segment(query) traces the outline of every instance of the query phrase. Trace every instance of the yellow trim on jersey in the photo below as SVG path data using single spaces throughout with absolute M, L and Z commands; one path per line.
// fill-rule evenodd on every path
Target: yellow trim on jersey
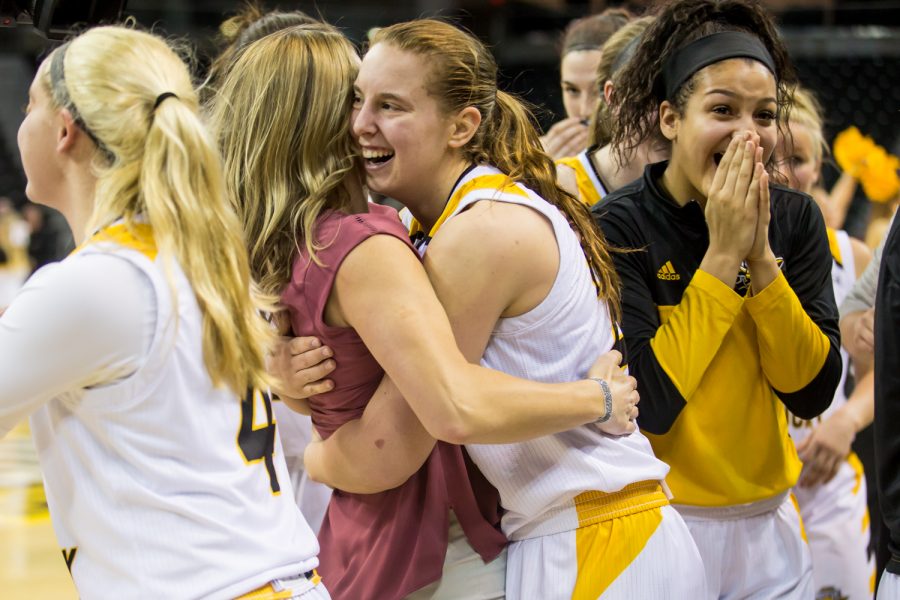
M 790 493 L 790 498 L 793 505 L 797 513 L 801 537 L 804 542 L 808 544 L 809 543 L 808 538 L 801 514 L 801 513 L 798 501 L 793 493 Z
M 870 526 L 870 514 L 867 506 L 865 509 L 864 515 L 862 521 L 861 533 L 866 533 Z
M 441 215 L 429 232 L 429 237 L 433 237 L 446 220 L 455 213 L 462 199 L 472 192 L 483 190 L 491 190 L 495 195 L 507 193 L 527 198 L 528 194 L 522 187 L 506 175 L 501 173 L 476 176 L 454 190 Z M 423 230 L 423 228 L 417 219 L 413 219 L 409 231 L 411 236 Z M 488 195 L 485 200 L 492 199 Z
M 852 494 L 856 494 L 860 491 L 864 473 L 864 468 L 858 456 L 855 452 L 851 452 L 847 457 L 847 461 L 853 470 L 854 472 L 854 486 L 852 490 Z
M 578 156 L 560 158 L 556 162 L 557 165 L 563 165 L 574 170 L 575 172 L 579 200 L 589 207 L 597 203 L 602 197 L 599 191 L 594 184 L 584 165 Z
M 76 254 L 92 243 L 106 243 L 110 242 L 139 252 L 152 261 L 156 258 L 158 251 L 154 238 L 152 225 L 144 223 L 116 223 L 97 232 L 71 253 Z
M 826 232 L 829 245 L 830 251 L 835 262 L 842 267 L 843 265 L 842 255 L 839 242 L 835 230 L 831 228 L 826 228 Z
M 653 508 L 577 529 L 575 533 L 576 541 L 577 573 L 575 585 L 571 596 L 573 600 L 596 600 L 625 570 L 643 550 L 650 538 L 659 526 L 662 520 L 661 507 Z M 615 548 L 615 552 L 611 552 L 610 548 Z

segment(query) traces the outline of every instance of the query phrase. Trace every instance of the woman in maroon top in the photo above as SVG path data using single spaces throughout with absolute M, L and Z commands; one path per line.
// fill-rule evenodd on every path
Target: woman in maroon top
M 518 441 L 559 431 L 601 419 L 605 428 L 628 430 L 636 383 L 618 369 L 621 356 L 614 352 L 600 359 L 591 374 L 608 381 L 614 398 L 604 398 L 596 380 L 551 385 L 524 381 L 468 363 L 456 346 L 450 324 L 395 213 L 367 202 L 349 130 L 354 81 L 360 62 L 351 44 L 336 29 L 312 24 L 275 33 L 245 48 L 228 73 L 213 104 L 212 119 L 224 155 L 231 198 L 243 220 L 253 272 L 263 291 L 288 308 L 294 335 L 317 334 L 333 351 L 342 368 L 334 374 L 334 390 L 309 399 L 314 427 L 325 437 L 349 420 L 360 440 L 386 461 L 415 452 L 423 467 L 406 481 L 387 481 L 375 475 L 365 488 L 335 492 L 320 534 L 320 571 L 334 598 L 353 600 L 402 598 L 440 579 L 447 546 L 450 508 L 471 545 L 484 562 L 498 557 L 506 541 L 497 528 L 497 497 L 456 444 Z M 369 439 L 370 422 L 390 413 L 392 436 Z M 369 399 L 393 410 L 369 411 L 360 419 Z M 479 579 L 473 578 L 468 598 L 480 598 Z M 500 595 L 503 591 L 504 571 L 497 572 Z M 360 494 L 394 488 L 371 496 Z

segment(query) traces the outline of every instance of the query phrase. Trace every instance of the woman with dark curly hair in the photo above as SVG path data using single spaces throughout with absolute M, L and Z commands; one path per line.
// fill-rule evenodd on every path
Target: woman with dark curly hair
M 768 173 L 779 130 L 786 121 L 795 75 L 784 46 L 766 10 L 750 0 L 680 0 L 661 10 L 617 80 L 618 118 L 612 141 L 621 156 L 653 137 L 671 143 L 671 160 L 647 166 L 642 178 L 612 194 L 593 210 L 610 244 L 633 251 L 613 254 L 623 286 L 623 326 L 632 369 L 643 396 L 640 424 L 660 458 L 672 465 L 668 484 L 703 556 L 711 598 L 812 598 L 812 566 L 797 510 L 788 495 L 802 467 L 787 431 L 785 407 L 802 418 L 813 418 L 827 407 L 841 373 L 836 309 L 830 278 L 831 259 L 822 216 L 809 196 L 770 183 Z

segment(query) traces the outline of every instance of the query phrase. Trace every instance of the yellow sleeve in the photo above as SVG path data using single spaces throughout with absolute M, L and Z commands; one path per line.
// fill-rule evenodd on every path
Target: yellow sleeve
M 701 270 L 696 270 L 678 305 L 674 307 L 659 307 L 661 325 L 649 343 L 660 366 L 684 399 L 688 400 L 700 383 L 709 365 L 717 353 L 724 338 L 732 326 L 745 300 L 717 278 Z
M 775 280 L 759 293 L 745 300 L 745 304 L 756 325 L 762 368 L 772 386 L 780 392 L 792 393 L 804 388 L 819 374 L 829 353 L 830 343 L 828 338 L 805 311 L 799 299 L 788 283 L 783 273 L 779 273 Z

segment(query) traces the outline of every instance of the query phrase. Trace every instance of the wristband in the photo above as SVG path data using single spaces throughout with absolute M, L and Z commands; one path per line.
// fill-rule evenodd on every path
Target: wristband
M 606 412 L 603 416 L 597 419 L 594 423 L 601 424 L 606 422 L 612 418 L 613 400 L 612 393 L 608 384 L 604 379 L 598 378 L 589 378 L 594 381 L 595 381 L 600 385 L 604 399 Z

